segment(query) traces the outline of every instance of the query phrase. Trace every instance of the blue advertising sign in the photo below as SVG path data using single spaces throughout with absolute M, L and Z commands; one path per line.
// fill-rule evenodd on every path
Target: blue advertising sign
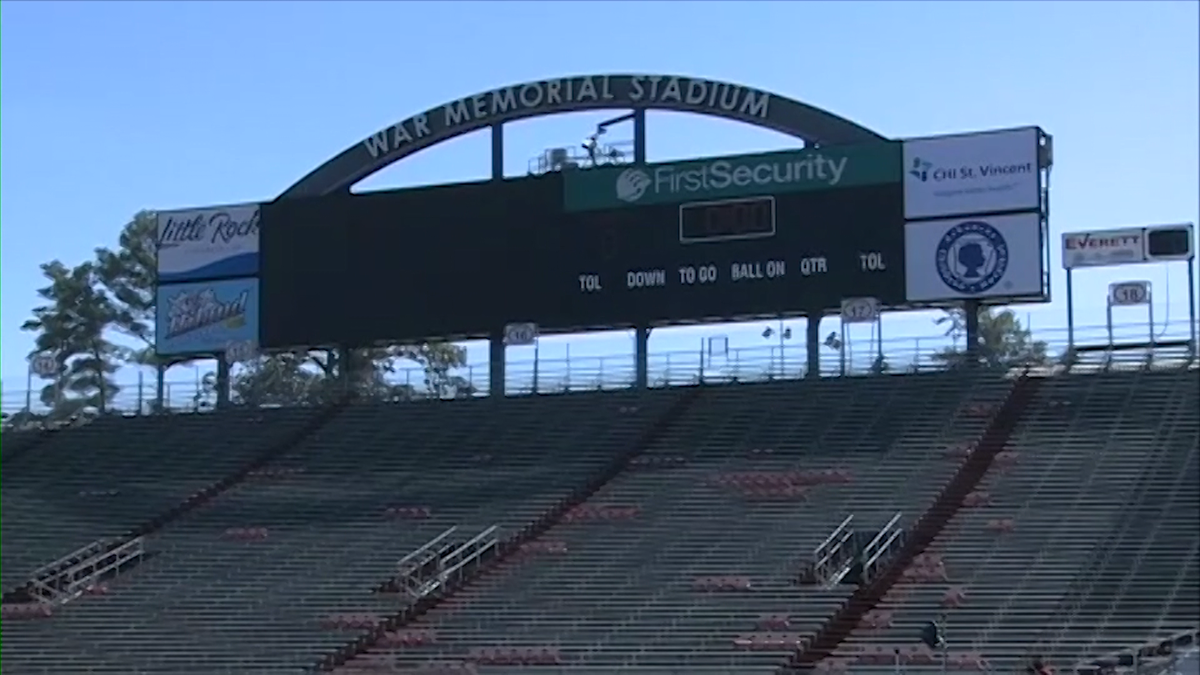
M 156 350 L 159 355 L 212 354 L 223 352 L 230 343 L 257 343 L 259 330 L 259 280 L 251 278 L 203 282 L 185 283 L 161 286 L 157 289 Z

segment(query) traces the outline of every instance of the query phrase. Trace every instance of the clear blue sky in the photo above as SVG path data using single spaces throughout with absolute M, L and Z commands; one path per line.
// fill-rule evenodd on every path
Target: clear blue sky
M 6 391 L 21 387 L 31 338 L 19 331 L 41 284 L 37 264 L 53 258 L 77 264 L 99 245 L 114 245 L 119 228 L 135 211 L 269 198 L 328 157 L 388 124 L 446 101 L 505 84 L 574 73 L 673 72 L 738 82 L 792 96 L 897 137 L 1037 124 L 1055 136 L 1051 226 L 1054 233 L 1111 226 L 1196 220 L 1198 197 L 1198 15 L 1196 2 L 729 3 L 207 2 L 9 2 L 0 5 L 0 147 L 2 262 L 2 372 Z M 788 142 L 772 133 L 726 122 L 664 113 L 650 116 L 651 160 L 776 148 Z M 377 188 L 485 177 L 488 169 L 487 136 L 472 136 L 450 142 L 383 171 L 362 185 Z M 1161 290 L 1171 285 L 1171 319 L 1181 319 L 1186 282 L 1181 265 L 1081 273 L 1076 297 L 1091 324 L 1103 323 L 1103 290 L 1113 278 L 1148 278 L 1156 283 L 1159 318 L 1169 309 Z M 509 132 L 510 174 L 524 173 L 526 161 L 546 147 L 578 143 L 596 117 L 576 114 L 519 123 Z M 1055 251 L 1054 303 L 1021 309 L 1039 331 L 1065 325 L 1063 277 Z M 761 325 L 664 334 L 655 349 L 697 345 L 696 336 L 720 330 L 740 344 L 761 343 Z M 937 334 L 929 315 L 905 315 L 886 322 L 889 337 Z M 628 350 L 627 338 L 573 339 L 572 354 Z M 546 349 L 564 350 L 564 339 Z

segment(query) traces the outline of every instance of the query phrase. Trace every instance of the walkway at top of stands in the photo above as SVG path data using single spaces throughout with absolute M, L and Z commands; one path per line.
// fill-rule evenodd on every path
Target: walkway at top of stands
M 650 355 L 650 382 L 653 387 L 689 385 L 697 383 L 746 382 L 802 378 L 805 374 L 805 345 L 778 341 L 773 335 L 769 345 L 730 348 L 721 353 L 702 348 L 706 338 L 698 338 L 696 350 L 656 352 Z M 575 392 L 631 388 L 634 376 L 633 352 L 624 354 L 531 360 L 513 360 L 508 363 L 508 391 L 512 394 Z M 933 332 L 929 336 L 883 339 L 882 349 L 889 373 L 911 373 L 941 370 L 945 365 L 934 356 L 954 343 L 948 338 Z M 822 376 L 871 375 L 877 352 L 875 344 L 865 338 L 848 340 L 841 349 L 827 348 L 822 363 Z M 192 379 L 173 379 L 178 369 L 168 374 L 165 397 L 168 410 L 185 412 L 210 410 L 215 398 L 202 373 L 205 367 L 197 365 Z M 133 382 L 124 382 L 112 408 L 131 414 L 150 409 L 155 390 L 153 370 L 136 370 Z M 1045 341 L 1050 363 L 1060 363 L 1067 351 L 1068 341 L 1066 329 L 1033 330 L 1033 339 Z M 1075 369 L 1098 363 L 1117 366 L 1145 364 L 1149 355 L 1145 350 L 1095 354 Z M 0 410 L 7 416 L 23 411 L 30 398 L 37 412 L 39 395 L 28 396 L 24 389 L 0 391 Z M 471 364 L 452 372 L 473 384 L 477 395 L 487 395 L 487 364 Z M 1114 342 L 1121 344 L 1147 341 L 1147 324 L 1125 324 L 1114 327 Z M 1075 345 L 1094 345 L 1108 342 L 1106 327 L 1076 327 Z M 426 376 L 420 368 L 398 368 L 388 378 L 397 384 L 412 384 L 419 392 Z M 1187 321 L 1169 323 L 1157 330 L 1156 340 L 1185 340 L 1189 334 Z M 1154 355 L 1158 363 L 1170 363 L 1172 355 Z

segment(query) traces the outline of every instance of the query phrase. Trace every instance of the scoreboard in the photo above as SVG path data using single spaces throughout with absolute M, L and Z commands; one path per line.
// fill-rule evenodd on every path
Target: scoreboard
M 571 307 L 560 319 L 568 323 L 624 324 L 634 320 L 645 323 L 738 318 L 837 308 L 844 297 L 870 296 L 897 305 L 904 303 L 904 248 L 901 197 L 898 185 L 818 192 L 760 196 L 727 201 L 691 203 L 569 214 L 576 227 L 557 232 L 557 247 L 564 255 L 546 267 L 556 278 L 574 281 L 572 295 L 558 301 Z
M 560 173 L 540 177 L 363 194 L 286 200 L 263 206 L 261 221 L 261 344 L 266 348 L 333 345 L 361 346 L 378 342 L 485 336 L 512 322 L 534 322 L 545 332 L 735 319 L 837 309 L 844 297 L 876 297 L 884 307 L 905 303 L 903 202 L 900 183 L 679 203 L 631 206 L 582 212 L 564 211 Z

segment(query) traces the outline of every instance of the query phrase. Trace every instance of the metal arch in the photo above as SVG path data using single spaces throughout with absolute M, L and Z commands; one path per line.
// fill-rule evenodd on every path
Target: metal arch
M 868 143 L 888 139 L 874 131 L 826 111 L 778 94 L 727 82 L 673 75 L 613 74 L 572 76 L 510 85 L 446 103 L 390 126 L 351 146 L 312 171 L 281 193 L 278 199 L 323 195 L 348 190 L 354 184 L 393 163 L 427 148 L 486 127 L 513 121 L 569 112 L 611 109 L 664 110 L 695 113 L 747 123 L 793 136 L 814 144 Z M 587 100 L 566 100 L 473 117 L 451 124 L 449 110 L 463 111 L 463 104 L 474 103 L 497 93 L 519 91 L 527 87 L 571 86 L 586 81 L 602 84 L 604 95 Z M 715 96 L 696 104 L 682 100 L 662 100 L 662 96 L 646 95 L 646 86 L 652 82 L 656 90 L 661 82 L 712 87 L 724 92 L 734 91 L 739 96 L 756 96 L 767 103 L 759 109 L 748 111 L 714 106 Z M 380 139 L 386 142 L 397 129 L 409 128 L 419 118 L 430 125 L 430 132 L 398 147 L 378 152 Z

